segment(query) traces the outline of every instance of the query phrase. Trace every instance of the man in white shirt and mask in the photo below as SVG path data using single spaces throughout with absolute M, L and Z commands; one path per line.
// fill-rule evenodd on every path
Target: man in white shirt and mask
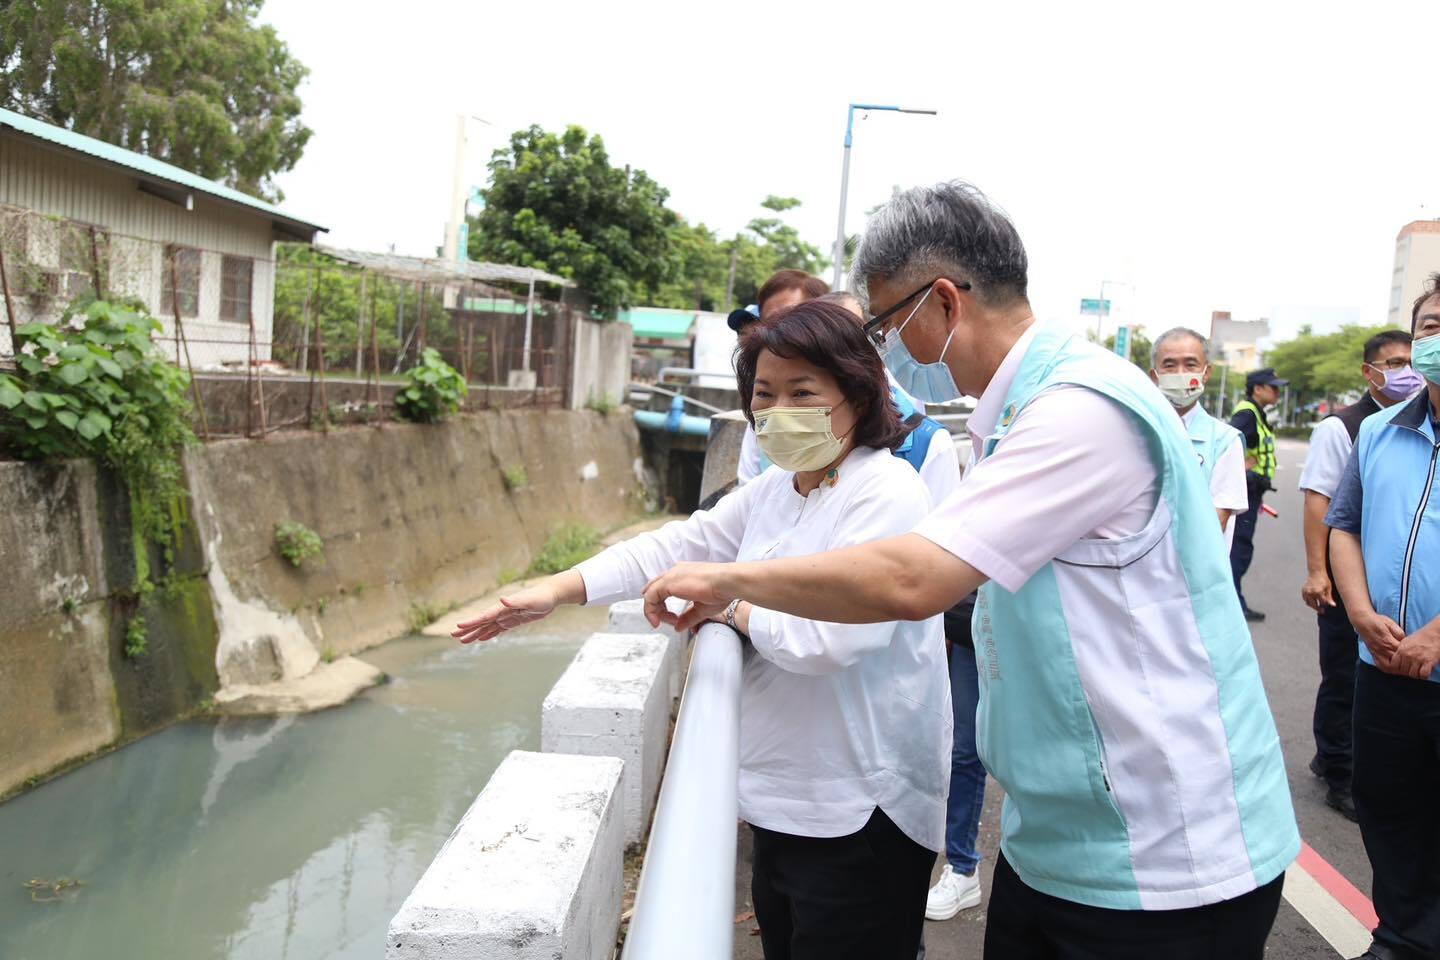
M 1234 536 L 1234 516 L 1248 508 L 1243 439 L 1238 431 L 1208 414 L 1200 405 L 1210 374 L 1205 337 L 1193 330 L 1178 326 L 1161 334 L 1153 343 L 1151 378 L 1176 410 L 1195 451 L 1202 470 L 1207 477 L 1221 528 L 1225 531 L 1227 551 Z

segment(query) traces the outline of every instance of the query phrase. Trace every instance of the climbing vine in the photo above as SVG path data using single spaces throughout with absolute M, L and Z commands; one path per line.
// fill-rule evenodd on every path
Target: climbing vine
M 185 490 L 180 457 L 184 447 L 196 441 L 190 423 L 187 375 L 168 360 L 156 342 L 163 328 L 138 302 L 92 300 L 72 305 L 58 324 L 28 323 L 16 329 L 16 375 L 0 373 L 0 441 L 24 459 L 46 460 L 90 457 L 114 470 L 130 497 L 135 530 L 144 540 L 160 547 L 167 562 L 172 562 Z M 143 598 L 150 584 L 142 566 L 136 595 Z M 128 638 L 127 647 L 143 652 L 143 644 Z

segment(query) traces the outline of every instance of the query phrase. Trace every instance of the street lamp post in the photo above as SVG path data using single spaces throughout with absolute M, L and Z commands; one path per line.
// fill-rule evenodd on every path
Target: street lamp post
M 887 111 L 914 114 L 937 115 L 937 110 L 909 109 L 891 105 L 857 104 L 852 102 L 848 106 L 843 158 L 842 175 L 837 233 L 833 251 L 834 272 L 832 286 L 837 291 L 842 288 L 845 238 L 845 220 L 853 127 L 853 119 L 855 111 Z

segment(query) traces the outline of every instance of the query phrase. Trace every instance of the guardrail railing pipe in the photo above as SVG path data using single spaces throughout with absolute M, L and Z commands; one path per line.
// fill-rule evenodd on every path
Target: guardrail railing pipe
M 730 960 L 733 948 L 738 792 L 738 758 L 741 651 L 739 636 L 726 626 L 710 623 L 701 627 L 695 645 L 650 836 L 622 960 Z

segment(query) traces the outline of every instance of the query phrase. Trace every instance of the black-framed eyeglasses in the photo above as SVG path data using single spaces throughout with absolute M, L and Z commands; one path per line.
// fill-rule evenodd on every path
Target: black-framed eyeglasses
M 925 283 L 881 313 L 872 317 L 866 321 L 863 327 L 863 331 L 878 348 L 884 344 L 884 323 L 895 314 L 916 298 L 921 296 L 943 277 L 937 277 Z M 971 283 L 965 282 L 951 281 L 958 289 L 968 291 L 972 289 Z

